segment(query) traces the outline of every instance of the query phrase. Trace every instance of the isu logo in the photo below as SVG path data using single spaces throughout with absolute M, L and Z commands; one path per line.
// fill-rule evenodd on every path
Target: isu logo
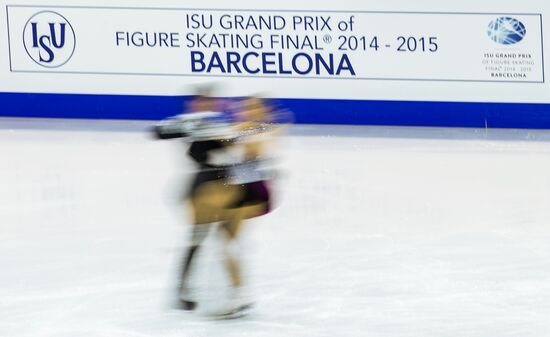
M 517 19 L 509 17 L 500 17 L 490 22 L 487 30 L 487 34 L 491 40 L 499 44 L 506 45 L 511 45 L 516 44 L 522 41 L 526 35 L 527 31 L 525 25 Z
M 25 26 L 23 34 L 23 41 L 27 53 L 32 60 L 41 66 L 49 68 L 57 68 L 67 63 L 73 55 L 76 45 L 76 40 L 74 31 L 67 19 L 58 13 L 51 11 L 41 11 L 30 18 Z

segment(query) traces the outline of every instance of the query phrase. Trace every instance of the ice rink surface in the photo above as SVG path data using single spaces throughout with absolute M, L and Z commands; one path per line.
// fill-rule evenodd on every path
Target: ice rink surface
M 0 337 L 140 337 L 287 336 L 452 337 L 546 337 L 550 332 L 550 133 L 541 131 L 321 126 L 294 126 L 280 142 L 280 176 L 277 188 L 278 207 L 273 213 L 248 223 L 243 240 L 243 256 L 247 262 L 249 287 L 257 302 L 251 315 L 241 320 L 213 321 L 205 317 L 171 309 L 177 267 L 187 234 L 187 217 L 179 201 L 190 167 L 183 157 L 185 146 L 180 142 L 153 142 L 144 131 L 148 123 L 130 122 L 0 119 Z M 195 280 L 207 306 L 222 291 L 225 280 L 216 269 L 216 236 L 211 236 L 200 258 L 210 267 L 197 270 Z

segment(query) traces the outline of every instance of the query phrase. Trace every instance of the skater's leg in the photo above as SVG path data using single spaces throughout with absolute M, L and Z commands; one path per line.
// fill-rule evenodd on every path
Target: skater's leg
M 192 310 L 196 308 L 196 302 L 192 300 L 188 286 L 189 279 L 191 272 L 194 258 L 196 257 L 196 254 L 207 235 L 210 227 L 208 224 L 193 225 L 191 236 L 191 243 L 184 256 L 183 264 L 180 278 L 179 295 L 183 309 Z
M 239 260 L 237 254 L 237 242 L 236 238 L 240 230 L 242 223 L 240 213 L 236 212 L 233 219 L 222 224 L 220 228 L 224 236 L 224 251 L 227 271 L 229 275 L 232 287 L 234 288 L 238 288 L 242 286 L 241 269 Z
M 241 267 L 240 262 L 238 258 L 234 252 L 234 246 L 230 245 L 235 243 L 232 242 L 225 246 L 226 263 L 227 269 L 230 277 L 232 288 L 240 288 L 243 284 L 241 274 Z
M 218 319 L 228 319 L 241 317 L 247 314 L 248 310 L 252 305 L 252 301 L 244 290 L 243 283 L 243 279 L 241 273 L 241 263 L 239 257 L 238 235 L 242 224 L 242 218 L 240 217 L 233 217 L 231 221 L 224 222 L 220 227 L 220 233 L 224 238 L 224 246 L 225 264 L 227 272 L 229 276 L 231 289 L 229 296 L 229 302 L 227 302 L 218 310 L 212 312 L 212 316 Z

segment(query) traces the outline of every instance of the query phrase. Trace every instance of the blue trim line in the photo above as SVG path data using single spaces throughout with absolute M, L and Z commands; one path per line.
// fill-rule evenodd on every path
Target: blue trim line
M 425 102 L 421 101 L 344 100 L 334 99 L 277 99 L 278 103 L 294 113 L 295 122 L 301 124 L 335 124 L 368 125 L 429 126 L 453 127 L 550 129 L 550 104 L 516 103 Z M 64 94 L 8 93 L 0 93 L 0 116 L 7 117 L 110 119 L 147 120 L 159 120 L 180 113 L 182 105 L 189 100 L 189 96 L 152 96 L 118 95 Z

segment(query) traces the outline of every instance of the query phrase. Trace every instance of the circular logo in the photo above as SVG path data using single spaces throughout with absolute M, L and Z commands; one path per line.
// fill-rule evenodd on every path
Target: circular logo
M 490 22 L 487 32 L 488 36 L 495 42 L 504 45 L 512 45 L 518 43 L 523 40 L 527 32 L 524 24 L 518 20 L 510 17 L 500 17 Z
M 74 53 L 76 45 L 76 39 L 74 30 L 68 20 L 60 14 L 52 11 L 42 11 L 32 16 L 27 22 L 24 28 L 23 35 L 23 40 L 26 51 L 32 60 L 41 66 L 49 68 L 56 68 L 61 66 L 68 62 Z

